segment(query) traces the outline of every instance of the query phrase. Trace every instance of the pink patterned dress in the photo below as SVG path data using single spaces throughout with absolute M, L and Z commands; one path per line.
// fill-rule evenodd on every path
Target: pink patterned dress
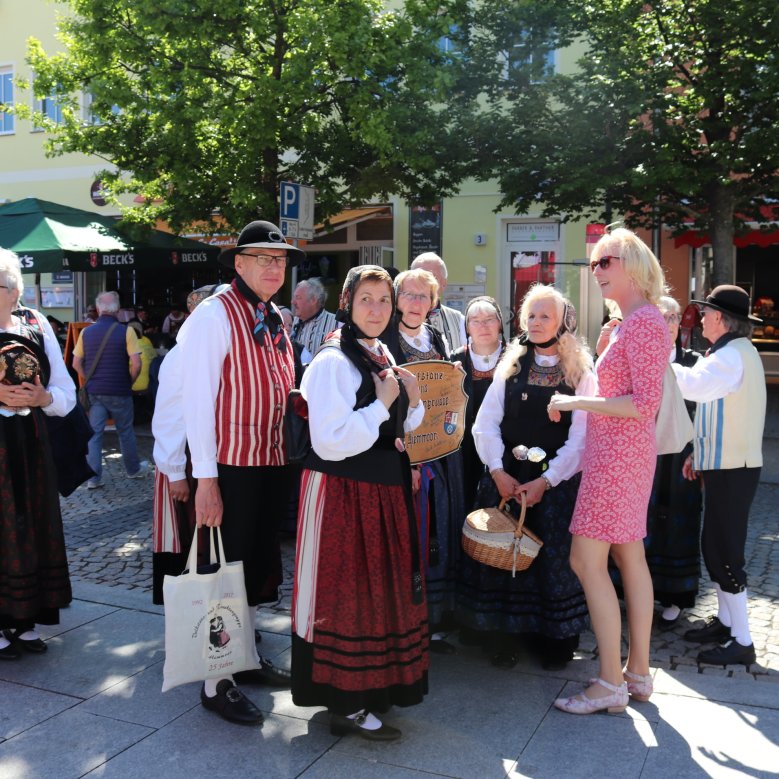
M 631 396 L 642 417 L 638 419 L 613 417 L 592 413 L 588 414 L 586 439 L 581 483 L 570 528 L 571 533 L 616 544 L 627 543 L 644 538 L 646 534 L 647 510 L 656 464 L 655 419 L 662 396 L 663 376 L 671 348 L 670 338 L 663 318 L 656 306 L 648 304 L 631 313 L 616 330 L 609 345 L 596 363 L 600 397 Z

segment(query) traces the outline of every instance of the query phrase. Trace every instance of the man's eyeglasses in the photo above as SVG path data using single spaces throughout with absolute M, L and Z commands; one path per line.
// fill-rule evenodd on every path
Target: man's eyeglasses
M 420 302 L 425 301 L 430 302 L 431 299 L 429 294 L 424 293 L 399 292 L 398 296 L 406 299 L 411 302 L 419 301 Z
M 590 267 L 592 272 L 595 272 L 596 268 L 599 267 L 604 270 L 609 269 L 612 260 L 618 260 L 622 259 L 618 256 L 610 255 L 604 255 L 598 259 L 590 261 Z
M 274 255 L 241 253 L 240 255 L 254 259 L 259 266 L 265 268 L 275 264 L 281 267 L 286 267 L 288 263 L 288 259 L 286 255 L 278 256 Z

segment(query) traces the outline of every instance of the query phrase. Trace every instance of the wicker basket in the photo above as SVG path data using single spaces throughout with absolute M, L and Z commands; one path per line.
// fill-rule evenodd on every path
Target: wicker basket
M 544 542 L 531 531 L 523 528 L 526 512 L 526 493 L 521 493 L 521 513 L 517 522 L 505 508 L 507 500 L 502 500 L 497 508 L 479 509 L 468 514 L 462 530 L 462 547 L 470 557 L 486 565 L 504 570 L 512 570 L 512 575 L 529 567 L 538 554 Z

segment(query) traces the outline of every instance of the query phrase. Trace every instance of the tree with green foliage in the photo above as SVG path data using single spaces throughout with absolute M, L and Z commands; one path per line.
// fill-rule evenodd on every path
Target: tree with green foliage
M 609 222 L 621 214 L 631 227 L 667 225 L 677 232 L 693 228 L 708 232 L 714 253 L 714 284 L 731 283 L 734 277 L 733 236 L 757 224 L 767 227 L 774 221 L 779 188 L 779 29 L 776 0 L 547 0 L 478 0 L 460 44 L 465 62 L 458 89 L 471 98 L 469 109 L 458 112 L 463 134 L 473 139 L 475 176 L 499 179 L 504 206 L 515 207 L 519 214 L 542 202 L 544 216 L 600 218 Z M 573 73 L 550 72 L 544 53 L 573 44 L 582 51 Z
M 125 212 L 126 219 L 147 222 L 163 219 L 176 231 L 202 221 L 216 228 L 215 213 L 234 229 L 259 216 L 277 220 L 279 181 L 290 180 L 316 186 L 318 218 L 325 218 L 345 206 L 395 194 L 417 202 L 432 202 L 456 190 L 466 157 L 440 96 L 447 89 L 447 62 L 438 42 L 452 24 L 453 1 L 407 0 L 398 11 L 386 10 L 379 0 L 106 0 L 58 0 L 68 6 L 60 31 L 64 52 L 47 56 L 39 42 L 30 42 L 28 59 L 36 74 L 34 88 L 37 96 L 56 94 L 64 119 L 58 124 L 36 117 L 50 134 L 47 151 L 51 156 L 77 152 L 100 157 L 115 167 L 100 176 L 111 197 L 126 192 L 141 194 L 145 203 Z M 85 118 L 83 96 L 87 95 L 89 116 Z

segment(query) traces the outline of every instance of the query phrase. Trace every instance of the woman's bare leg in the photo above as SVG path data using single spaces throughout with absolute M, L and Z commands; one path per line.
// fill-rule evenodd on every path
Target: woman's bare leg
M 575 535 L 572 540 L 571 555 L 571 566 L 581 582 L 587 602 L 592 626 L 598 646 L 600 666 L 600 678 L 614 685 L 621 685 L 623 681 L 621 649 L 621 613 L 615 589 L 608 572 L 608 558 L 611 545 L 606 542 Z M 595 699 L 612 693 L 600 685 L 593 685 L 587 689 L 587 696 Z
M 635 674 L 644 675 L 649 674 L 649 656 L 651 632 L 654 608 L 654 597 L 651 577 L 646 561 L 643 540 L 613 546 L 611 553 L 621 575 L 626 606 L 629 636 L 629 648 L 626 669 Z

